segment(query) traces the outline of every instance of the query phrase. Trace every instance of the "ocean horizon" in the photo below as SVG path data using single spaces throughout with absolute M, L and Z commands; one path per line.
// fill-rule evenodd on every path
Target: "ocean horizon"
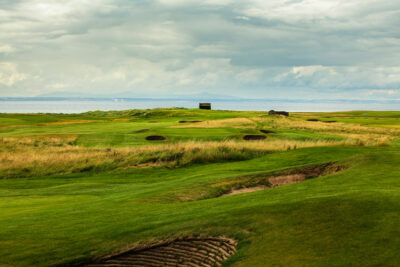
M 198 108 L 199 102 L 208 102 L 212 103 L 212 109 L 221 110 L 254 111 L 283 110 L 291 112 L 322 112 L 345 111 L 363 110 L 378 111 L 400 111 L 400 101 L 395 100 L 391 101 L 367 100 L 299 100 L 265 99 L 258 100 L 246 99 L 230 99 L 226 100 L 218 99 L 173 99 L 139 98 L 114 98 L 106 99 L 84 98 L 79 99 L 67 98 L 0 98 L 0 113 L 80 113 L 98 110 L 106 111 L 113 110 L 141 109 L 164 108 L 178 107 L 183 108 Z

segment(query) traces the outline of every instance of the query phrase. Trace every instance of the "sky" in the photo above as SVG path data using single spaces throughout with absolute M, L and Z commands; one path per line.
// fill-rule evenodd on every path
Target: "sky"
M 69 96 L 95 96 L 158 97 L 204 94 L 253 98 L 317 99 L 353 99 L 400 100 L 400 1 L 396 0 L 227 0 L 105 0 L 0 0 L 0 97 Z

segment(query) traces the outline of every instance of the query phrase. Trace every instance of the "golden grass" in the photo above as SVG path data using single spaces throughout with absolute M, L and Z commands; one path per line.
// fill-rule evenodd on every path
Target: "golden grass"
M 293 118 L 281 118 L 277 119 L 271 118 L 254 118 L 254 120 L 258 121 L 270 128 L 303 130 L 310 131 L 317 133 L 329 134 L 344 137 L 346 138 L 347 142 L 355 145 L 378 146 L 383 146 L 387 145 L 393 141 L 399 140 L 400 134 L 400 130 L 394 129 L 388 129 L 377 127 L 369 127 L 356 124 L 343 123 L 339 122 L 331 123 L 305 121 L 301 119 Z
M 61 121 L 46 123 L 40 123 L 36 125 L 39 126 L 44 126 L 61 125 L 78 124 L 90 123 L 95 122 L 104 122 L 104 120 L 67 120 L 65 121 Z
M 245 118 L 232 118 L 234 119 L 215 120 L 205 121 L 197 123 L 185 124 L 180 125 L 176 126 L 172 126 L 171 128 L 217 128 L 222 127 L 243 128 L 254 128 L 258 125 L 255 122 L 249 119 Z
M 49 135 L 18 138 L 14 137 L 4 138 L 0 150 L 0 174 L 4 177 L 22 177 L 29 176 L 79 172 L 88 170 L 141 167 L 146 166 L 166 166 L 173 167 L 182 166 L 193 163 L 214 162 L 229 160 L 241 160 L 259 156 L 274 151 L 281 151 L 305 147 L 356 144 L 356 142 L 342 141 L 302 141 L 286 140 L 248 141 L 197 142 L 197 141 L 158 145 L 152 145 L 130 148 L 95 148 L 79 147 L 72 144 L 77 137 L 72 135 L 54 136 Z
M 100 170 L 120 168 L 132 168 L 158 166 L 178 167 L 194 163 L 214 162 L 230 160 L 242 160 L 260 156 L 270 152 L 318 146 L 359 145 L 384 146 L 398 138 L 400 131 L 395 129 L 373 128 L 341 123 L 328 124 L 319 122 L 312 122 L 291 118 L 262 118 L 258 117 L 252 119 L 240 118 L 223 120 L 209 121 L 193 124 L 175 126 L 179 127 L 257 127 L 256 120 L 267 128 L 292 129 L 306 130 L 345 137 L 345 140 L 308 140 L 271 139 L 255 141 L 232 140 L 226 141 L 208 141 L 204 142 L 196 141 L 141 146 L 125 148 L 95 148 L 79 147 L 75 145 L 78 135 L 51 135 L 12 137 L 4 137 L 0 139 L 0 177 L 20 177 L 79 172 L 91 170 Z
M 0 126 L 0 128 L 14 128 L 32 126 L 48 126 L 61 125 L 80 124 L 90 123 L 99 122 L 105 122 L 105 120 L 64 120 L 66 121 L 61 121 L 45 123 L 31 124 L 10 125 L 4 125 Z
M 343 113 L 339 112 L 321 113 L 307 112 L 303 112 L 299 113 L 293 112 L 295 113 L 291 113 L 292 118 L 293 117 L 308 118 L 313 118 L 317 117 L 322 114 L 326 115 L 330 115 L 336 117 L 356 117 L 360 117 L 358 116 L 346 114 L 346 112 Z
M 47 135 L 42 135 L 24 136 L 2 137 L 0 140 L 0 152 L 5 151 L 15 151 L 20 150 L 25 151 L 29 147 L 40 147 L 44 148 L 51 147 L 56 147 L 69 145 L 73 145 L 78 137 L 78 135 L 74 134 L 51 134 Z
M 75 142 L 79 135 L 69 134 L 50 134 L 48 135 L 25 136 L 11 137 L 2 137 L 0 140 L 1 144 L 0 148 L 9 147 L 17 148 L 21 146 L 21 145 L 26 146 L 60 146 L 71 145 Z
M 379 146 L 383 146 L 388 145 L 388 144 L 396 139 L 394 136 L 390 135 L 377 134 L 369 133 L 350 133 L 332 132 L 328 132 L 326 133 L 334 134 L 340 136 L 346 137 L 348 140 L 352 140 L 354 142 L 358 145 L 365 145 L 369 146 L 372 145 Z
M 254 120 L 262 123 L 268 125 L 273 128 L 285 128 L 303 130 L 326 131 L 334 132 L 351 133 L 369 133 L 387 135 L 400 135 L 400 130 L 396 129 L 391 129 L 376 127 L 371 127 L 363 126 L 356 124 L 343 123 L 339 122 L 331 123 L 326 123 L 318 121 L 316 122 L 305 121 L 301 119 L 283 117 L 278 119 L 274 118 L 265 118 L 255 117 Z

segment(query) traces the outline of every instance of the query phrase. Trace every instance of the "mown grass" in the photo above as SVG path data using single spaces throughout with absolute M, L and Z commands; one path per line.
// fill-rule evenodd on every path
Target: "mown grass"
M 44 115 L 3 115 L 12 126 L 12 120 L 22 120 L 17 127 L 1 127 L 0 164 L 0 256 L 0 266 L 50 266 L 76 263 L 114 252 L 141 242 L 198 234 L 229 236 L 239 241 L 238 252 L 224 265 L 236 266 L 398 266 L 400 262 L 398 250 L 400 246 L 400 152 L 396 127 L 384 131 L 355 122 L 318 126 L 319 122 L 305 122 L 308 115 L 294 114 L 295 118 L 269 117 L 265 113 L 213 111 L 209 112 L 180 109 L 157 110 L 151 111 L 96 112 L 77 115 L 47 115 L 42 119 L 36 118 Z M 338 173 L 293 184 L 261 191 L 217 198 L 221 185 L 251 183 L 250 178 L 334 161 L 349 168 Z M 240 138 L 245 134 L 260 134 L 259 129 L 275 130 L 263 141 L 244 141 Z M 161 133 L 167 137 L 166 141 L 156 142 L 145 141 L 144 136 Z M 377 113 L 378 117 L 389 122 L 399 117 L 400 113 Z M 209 128 L 206 123 L 181 126 L 178 121 L 187 119 L 209 121 Z M 90 120 L 95 117 L 98 122 L 70 123 L 52 123 L 64 120 Z M 363 116 L 356 113 L 348 113 L 350 117 Z M 142 129 L 150 129 L 145 133 L 135 133 Z M 369 113 L 368 119 L 373 120 L 373 113 Z M 118 136 L 111 142 L 110 135 Z M 179 137 L 180 133 L 186 134 L 184 138 Z M 318 114 L 327 117 L 332 114 Z

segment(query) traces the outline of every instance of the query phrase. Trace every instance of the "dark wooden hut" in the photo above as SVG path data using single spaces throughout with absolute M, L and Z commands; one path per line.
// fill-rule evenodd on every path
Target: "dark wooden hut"
M 283 111 L 279 111 L 271 110 L 267 113 L 270 115 L 278 115 L 289 116 L 289 112 Z
M 211 103 L 199 103 L 199 109 L 202 109 L 211 110 Z

